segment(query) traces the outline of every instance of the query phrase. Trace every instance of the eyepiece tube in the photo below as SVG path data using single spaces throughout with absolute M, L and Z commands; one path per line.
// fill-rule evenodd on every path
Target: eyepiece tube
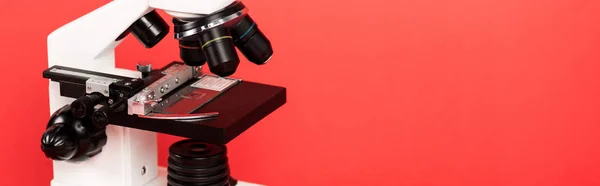
M 130 28 L 132 34 L 147 48 L 152 48 L 157 44 L 169 33 L 170 27 L 162 17 L 154 10 L 153 10 L 142 17 L 133 23 Z

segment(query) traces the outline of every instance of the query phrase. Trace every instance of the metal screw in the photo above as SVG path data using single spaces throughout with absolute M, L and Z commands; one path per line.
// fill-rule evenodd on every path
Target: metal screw
M 103 90 L 105 91 L 103 92 L 108 94 L 109 93 L 108 90 Z
M 177 84 L 179 83 L 179 79 L 177 77 L 175 80 L 176 85 Z
M 146 170 L 147 172 L 145 165 L 144 167 L 143 165 L 141 174 L 144 175 L 146 174 Z
M 124 97 L 124 93 L 123 95 L 122 93 L 118 96 L 123 97 Z
M 93 89 L 91 87 L 87 87 L 88 91 L 89 90 Z
M 161 87 L 160 92 L 163 93 L 164 93 L 165 90 L 164 87 Z
M 169 84 L 165 84 L 164 87 L 167 91 L 169 88 Z
M 125 85 L 126 86 L 130 86 L 132 84 L 130 82 L 126 82 Z
M 113 104 L 115 102 L 111 99 L 109 99 L 108 102 L 108 104 Z
M 153 94 L 149 94 L 148 96 L 147 94 L 148 99 L 152 100 L 153 98 L 154 100 L 154 95 Z

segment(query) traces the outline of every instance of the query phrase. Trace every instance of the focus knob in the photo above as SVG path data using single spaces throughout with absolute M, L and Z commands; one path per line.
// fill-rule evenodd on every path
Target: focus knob
M 83 96 L 71 103 L 71 107 L 70 109 L 72 113 L 72 115 L 78 118 L 82 118 L 90 116 L 93 112 L 94 111 L 94 107 L 102 98 L 102 96 L 97 94 L 92 94 L 88 96 Z
M 42 139 L 42 145 L 41 147 L 46 157 L 54 160 L 58 160 L 63 161 L 72 159 L 76 155 L 78 148 L 75 142 L 71 137 L 73 132 L 68 130 L 68 128 L 61 124 L 56 124 L 50 126 L 44 133 Z
M 92 124 L 91 120 L 78 118 L 73 115 L 74 113 L 70 105 L 66 105 L 54 113 L 51 117 L 41 138 L 41 148 L 47 158 L 59 161 L 82 161 L 98 154 L 102 151 L 102 147 L 106 144 L 107 137 L 105 133 L 105 129 L 101 129 L 97 128 Z
M 71 106 L 70 108 L 68 105 L 58 110 L 51 116 L 46 128 L 46 131 L 43 133 L 41 141 L 41 147 L 46 157 L 55 160 L 68 160 L 74 158 L 76 155 L 78 150 L 78 146 L 75 138 L 77 137 L 74 130 L 65 124 L 70 124 L 76 122 L 76 118 L 73 116 Z

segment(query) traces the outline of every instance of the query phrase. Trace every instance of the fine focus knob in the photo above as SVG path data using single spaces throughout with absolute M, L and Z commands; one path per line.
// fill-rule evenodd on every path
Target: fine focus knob
M 93 112 L 92 121 L 95 127 L 96 126 L 98 128 L 105 128 L 109 123 L 109 119 L 113 114 L 113 113 L 112 109 L 108 106 L 101 106 L 100 108 Z
M 76 154 L 78 149 L 75 141 L 71 137 L 73 132 L 68 131 L 68 128 L 63 125 L 57 124 L 59 125 L 53 125 L 49 127 L 43 135 L 42 140 L 42 150 L 47 158 L 55 160 L 60 160 L 62 161 L 72 159 Z
M 78 118 L 82 118 L 90 116 L 93 112 L 94 111 L 94 107 L 102 98 L 103 97 L 97 94 L 92 94 L 88 96 L 83 96 L 71 103 L 71 111 L 73 115 L 74 116 Z

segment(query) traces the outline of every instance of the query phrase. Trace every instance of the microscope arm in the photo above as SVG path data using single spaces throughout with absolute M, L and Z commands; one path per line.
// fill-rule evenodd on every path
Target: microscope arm
M 47 39 L 48 64 L 50 68 L 60 66 L 120 76 L 135 78 L 141 77 L 141 72 L 115 68 L 115 50 L 120 43 L 123 35 L 129 31 L 140 39 L 132 28 L 149 14 L 155 14 L 154 9 L 163 9 L 167 13 L 183 22 L 188 18 L 199 18 L 192 23 L 206 23 L 202 21 L 218 21 L 228 20 L 239 24 L 226 26 L 234 32 L 227 38 L 240 40 L 237 44 L 245 55 L 251 57 L 253 63 L 264 64 L 272 54 L 270 43 L 250 18 L 244 14 L 237 14 L 243 6 L 231 6 L 226 10 L 233 10 L 237 12 L 220 11 L 236 0 L 115 0 L 61 27 L 50 34 Z M 124 125 L 137 123 L 127 120 L 122 126 L 109 124 L 105 129 L 105 144 L 97 154 L 82 162 L 53 161 L 53 175 L 52 186 L 162 186 L 167 185 L 166 170 L 158 165 L 156 133 L 151 130 L 136 129 Z M 285 102 L 285 89 L 251 82 L 246 82 L 202 108 L 209 111 L 222 111 L 230 117 L 238 117 L 241 122 L 234 122 L 230 119 L 221 120 L 203 125 L 192 125 L 198 127 L 206 127 L 221 131 L 214 133 L 216 139 L 226 142 L 234 138 L 280 106 Z M 210 55 L 207 56 L 208 64 L 218 67 L 223 62 L 239 62 L 232 42 L 212 42 L 226 37 L 219 35 L 223 28 L 213 22 L 206 22 L 210 26 L 219 26 L 219 29 L 210 30 L 212 34 L 203 35 L 197 42 L 206 44 L 206 53 L 220 57 L 227 53 L 227 58 L 212 59 Z M 73 89 L 72 85 L 61 87 L 61 82 L 50 81 L 49 90 L 50 114 L 72 103 L 74 99 L 60 94 L 65 89 Z M 220 13 L 216 20 L 212 20 L 213 16 L 202 17 L 216 12 Z M 235 102 L 245 106 L 232 108 L 230 102 Z M 247 186 L 252 185 L 244 182 L 238 182 L 238 186 Z M 165 125 L 157 125 L 156 130 L 164 129 Z M 228 14 L 237 15 L 234 22 Z M 142 42 L 148 48 L 154 45 Z M 202 50 L 192 51 L 202 54 Z M 175 127 L 166 127 L 169 131 Z M 222 47 L 228 43 L 227 49 Z M 180 32 L 188 33 L 186 29 Z M 193 27 L 199 29 L 205 27 Z
M 114 48 L 121 43 L 115 40 L 136 21 L 141 17 L 156 8 L 165 10 L 168 13 L 175 17 L 182 18 L 196 17 L 212 13 L 234 2 L 234 0 L 115 0 L 67 24 L 56 30 L 48 36 L 48 54 L 49 66 L 57 65 L 61 65 L 88 70 L 94 70 L 108 72 L 114 70 Z M 138 76 L 138 74 L 124 73 L 126 74 L 116 72 L 120 75 L 131 76 Z
M 121 43 L 115 40 L 137 20 L 142 16 L 153 10 L 148 4 L 148 0 L 115 0 L 65 25 L 53 32 L 48 37 L 48 59 L 49 67 L 56 65 L 60 65 L 89 70 L 93 70 L 133 77 L 139 77 L 139 73 L 135 72 L 125 72 L 118 70 L 115 71 L 114 49 Z

